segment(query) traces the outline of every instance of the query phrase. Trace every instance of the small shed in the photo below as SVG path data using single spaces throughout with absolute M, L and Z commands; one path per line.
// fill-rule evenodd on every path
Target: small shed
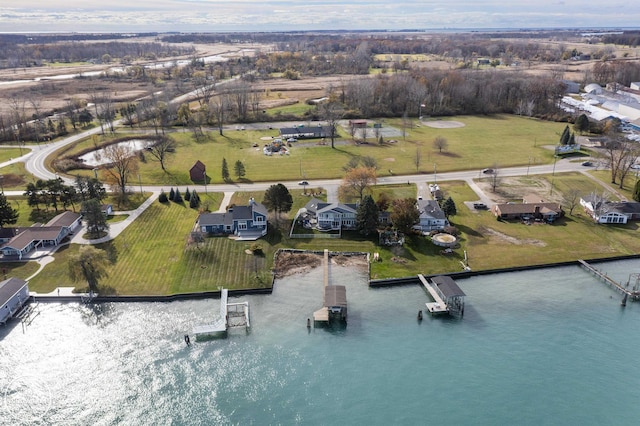
M 330 285 L 325 287 L 325 307 L 327 308 L 329 315 L 329 320 L 336 319 L 334 320 L 347 321 L 347 310 L 346 287 L 341 285 Z
M 430 279 L 435 286 L 435 289 L 447 306 L 451 314 L 457 314 L 462 316 L 464 312 L 464 300 L 465 294 L 455 281 L 450 276 L 436 276 Z
M 197 160 L 190 170 L 190 179 L 194 182 L 204 182 L 206 179 L 206 166 L 199 160 Z
M 29 291 L 27 282 L 18 278 L 13 277 L 0 282 L 0 324 L 4 324 L 16 314 L 24 305 L 29 299 Z

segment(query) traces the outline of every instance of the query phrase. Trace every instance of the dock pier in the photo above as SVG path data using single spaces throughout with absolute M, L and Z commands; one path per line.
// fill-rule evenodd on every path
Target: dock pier
M 419 278 L 423 286 L 428 292 L 434 300 L 434 302 L 428 302 L 425 304 L 428 312 L 432 314 L 432 315 L 447 314 L 449 313 L 449 309 L 444 301 L 433 287 L 422 274 L 418 274 L 418 278 Z
M 325 248 L 323 258 L 323 268 L 324 272 L 323 285 L 323 307 L 313 313 L 314 325 L 319 324 L 328 324 L 333 320 L 338 320 L 346 323 L 347 317 L 346 287 L 341 285 L 330 285 L 329 278 L 329 250 Z
M 221 289 L 220 309 L 219 318 L 212 323 L 203 325 L 194 326 L 193 332 L 197 338 L 207 336 L 212 337 L 225 335 L 229 327 L 238 327 L 242 326 L 250 328 L 249 306 L 249 302 L 232 303 L 228 303 L 228 289 Z
M 599 278 L 606 284 L 626 297 L 624 299 L 626 303 L 626 298 L 631 298 L 631 300 L 640 300 L 640 291 L 631 291 L 626 288 L 621 284 L 611 278 L 601 271 L 597 269 L 585 261 L 580 259 L 578 261 L 583 268 L 594 275 Z

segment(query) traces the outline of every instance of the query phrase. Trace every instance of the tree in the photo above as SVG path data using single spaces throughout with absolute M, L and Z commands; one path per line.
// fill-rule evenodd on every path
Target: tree
M 416 148 L 414 159 L 414 163 L 416 167 L 416 173 L 417 171 L 418 173 L 421 162 L 421 149 L 420 145 L 417 145 Z
M 590 127 L 590 125 L 588 117 L 583 113 L 578 116 L 575 121 L 574 126 L 573 126 L 575 131 L 579 132 L 581 134 L 588 131 Z
M 239 160 L 237 160 L 234 165 L 234 170 L 235 174 L 238 179 L 242 179 L 245 176 L 246 172 L 244 164 Z
M 443 202 L 442 207 L 441 207 L 448 220 L 449 216 L 453 216 L 457 214 L 457 209 L 454 200 L 450 197 L 449 197 Z
M 191 197 L 191 193 L 189 189 L 187 188 L 185 191 L 184 196 L 185 197 L 183 197 L 185 201 L 190 201 Z
M 199 207 L 200 203 L 200 200 L 198 195 L 197 194 L 195 189 L 194 189 L 191 194 L 189 198 L 189 207 L 191 208 L 195 208 Z
M 364 235 L 368 235 L 375 232 L 377 228 L 379 215 L 378 208 L 372 197 L 368 194 L 363 200 L 358 207 L 356 215 L 356 224 L 359 232 Z
M 560 142 L 559 140 L 560 145 L 567 145 L 569 144 L 570 136 L 570 130 L 568 125 L 566 125 L 560 138 Z
M 109 165 L 104 169 L 107 181 L 110 185 L 118 190 L 120 197 L 119 202 L 125 202 L 127 194 L 127 185 L 131 177 L 137 173 L 138 169 L 138 160 L 133 150 L 126 145 L 118 144 L 113 144 L 104 148 L 104 158 L 108 161 Z
M 221 170 L 222 178 L 225 182 L 228 182 L 230 178 L 230 176 L 228 166 L 226 159 L 227 158 L 223 158 L 222 161 L 222 166 Z
M 386 192 L 381 192 L 383 193 L 380 193 L 376 202 L 379 212 L 387 211 L 391 205 L 392 200 Z
M 404 233 L 409 233 L 414 225 L 418 222 L 420 213 L 417 207 L 417 201 L 413 198 L 405 198 L 403 199 L 397 199 L 393 201 L 393 211 L 391 212 L 390 219 L 396 229 Z
M 108 257 L 106 252 L 89 245 L 82 245 L 77 253 L 70 255 L 68 260 L 69 276 L 74 283 L 82 280 L 86 281 L 91 291 L 96 292 L 98 291 L 99 280 L 107 276 Z
M 441 136 L 437 136 L 433 141 L 433 145 L 434 149 L 438 149 L 440 153 L 448 148 L 448 143 L 447 139 Z
M 329 128 L 331 144 L 331 148 L 335 148 L 334 144 L 337 134 L 337 128 L 338 122 L 344 114 L 344 109 L 336 102 L 329 101 L 324 103 L 320 104 L 320 114 L 324 119 L 326 121 Z
M 167 203 L 168 201 L 168 197 L 166 193 L 163 189 L 160 194 L 158 200 L 161 203 Z
M 175 152 L 176 145 L 175 140 L 170 137 L 166 136 L 160 136 L 155 143 L 147 148 L 148 153 L 156 159 L 160 163 L 162 170 L 166 172 L 165 163 L 169 154 Z
M 106 218 L 102 211 L 100 203 L 97 199 L 90 199 L 82 203 L 81 209 L 83 213 L 83 219 L 87 226 L 87 230 L 90 236 L 94 238 L 100 238 L 105 231 L 109 228 Z
M 578 205 L 580 197 L 580 193 L 578 189 L 571 188 L 563 193 L 563 203 L 565 207 L 569 212 L 570 216 L 577 205 Z
M 264 197 L 263 203 L 269 211 L 275 211 L 276 222 L 277 224 L 280 212 L 286 212 L 290 211 L 293 204 L 293 199 L 287 188 L 283 184 L 279 183 L 278 184 L 272 185 L 266 190 Z
M 170 190 L 168 198 L 169 200 L 174 201 L 175 195 L 175 191 L 173 187 Z
M 15 224 L 19 216 L 18 210 L 12 208 L 3 192 L 0 195 L 0 228 L 7 224 Z
M 351 196 L 357 196 L 361 200 L 363 199 L 364 191 L 376 183 L 377 179 L 375 169 L 370 167 L 356 167 L 346 172 L 339 190 L 342 195 L 346 197 Z
M 635 185 L 633 195 L 633 199 L 636 201 L 640 202 L 640 180 L 638 180 Z
M 81 201 L 86 201 L 90 199 L 97 199 L 101 201 L 105 199 L 107 195 L 106 191 L 100 179 L 77 175 L 75 182 L 76 192 L 80 198 Z

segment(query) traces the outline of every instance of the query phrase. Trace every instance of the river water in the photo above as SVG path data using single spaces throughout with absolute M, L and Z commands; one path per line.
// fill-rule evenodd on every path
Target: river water
M 332 266 L 332 280 L 346 285 L 349 304 L 349 324 L 342 330 L 306 329 L 306 321 L 322 303 L 322 269 L 278 280 L 272 295 L 237 298 L 251 303 L 251 331 L 233 330 L 226 339 L 184 344 L 183 337 L 195 325 L 212 321 L 219 309 L 217 300 L 87 306 L 72 304 L 39 304 L 40 314 L 24 330 L 19 322 L 0 329 L 0 424 L 129 425 L 294 424 L 418 424 L 497 425 L 636 424 L 640 411 L 640 377 L 635 364 L 640 348 L 640 303 L 628 303 L 626 309 L 620 306 L 621 296 L 577 266 L 527 272 L 507 273 L 457 280 L 467 295 L 464 319 L 426 317 L 419 323 L 415 317 L 429 297 L 420 286 L 368 289 L 364 271 Z M 600 264 L 615 279 L 626 281 L 630 272 L 640 272 L 640 260 Z

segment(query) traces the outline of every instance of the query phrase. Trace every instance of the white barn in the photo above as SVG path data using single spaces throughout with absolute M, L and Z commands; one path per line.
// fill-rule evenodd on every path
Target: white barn
M 16 314 L 29 299 L 29 294 L 28 283 L 24 280 L 13 277 L 0 282 L 0 324 L 4 324 Z

